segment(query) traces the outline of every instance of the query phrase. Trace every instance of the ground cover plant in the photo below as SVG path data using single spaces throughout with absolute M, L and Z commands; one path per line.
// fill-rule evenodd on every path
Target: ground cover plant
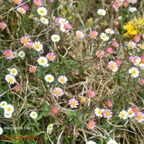
M 144 138 L 144 41 L 144 0 L 46 0 L 0 0 L 0 66 L 1 70 L 0 77 L 0 143 L 5 144 L 11 143 L 14 144 L 143 144 Z

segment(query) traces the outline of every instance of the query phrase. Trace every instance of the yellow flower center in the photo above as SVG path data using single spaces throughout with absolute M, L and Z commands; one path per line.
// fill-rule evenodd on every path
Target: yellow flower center
M 13 83 L 13 79 L 11 78 L 9 78 L 9 83 Z
M 11 108 L 9 107 L 8 106 L 7 111 L 11 111 Z
M 61 93 L 61 91 L 60 90 L 56 90 L 55 93 L 56 95 L 60 95 Z
M 115 65 L 113 64 L 111 64 L 110 67 L 112 70 L 115 69 Z
M 91 127 L 93 127 L 93 123 L 91 122 L 89 122 L 88 126 Z
M 108 112 L 105 112 L 105 114 L 107 117 L 110 116 L 110 112 L 106 111 Z
M 8 52 L 6 52 L 5 55 L 6 57 L 10 57 L 10 53 Z
M 133 70 L 132 73 L 133 75 L 136 74 L 136 70 Z
M 103 14 L 102 10 L 100 13 L 99 11 L 99 15 L 103 15 Z
M 142 115 L 137 115 L 137 119 L 140 120 L 142 119 Z
M 24 44 L 28 43 L 28 39 L 26 37 L 23 41 Z
M 65 79 L 63 78 L 60 79 L 61 82 L 65 82 Z
M 123 113 L 122 112 L 121 117 L 125 117 L 125 113 Z
M 43 59 L 42 58 L 41 63 L 44 63 L 46 61 Z
M 44 10 L 42 8 L 40 11 L 41 14 L 44 14 Z
M 102 38 L 105 39 L 107 37 L 104 35 L 102 35 Z
M 35 44 L 35 48 L 38 49 L 40 48 L 40 45 L 39 44 Z
M 102 110 L 98 110 L 98 114 L 102 114 Z
M 50 77 L 47 78 L 48 80 L 52 80 L 52 78 Z
M 71 104 L 71 106 L 74 106 L 72 107 L 76 106 L 76 102 L 74 101 L 72 101 Z

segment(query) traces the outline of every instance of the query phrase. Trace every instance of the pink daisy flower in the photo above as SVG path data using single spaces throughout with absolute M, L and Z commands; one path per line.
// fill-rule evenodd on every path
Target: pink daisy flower
M 68 23 L 66 24 L 64 24 L 64 28 L 67 30 L 71 30 L 72 29 L 72 25 Z
M 111 100 L 106 100 L 105 103 L 106 106 L 110 108 L 113 107 L 113 101 Z
M 139 122 L 143 122 L 144 120 L 144 114 L 141 112 L 137 112 L 136 117 L 135 119 Z
M 114 51 L 113 48 L 112 48 L 108 46 L 106 48 L 106 53 L 111 54 L 113 54 Z
M 112 117 L 112 111 L 108 109 L 105 109 L 103 113 L 104 118 L 107 118 L 108 119 Z
M 7 26 L 6 23 L 2 22 L 0 22 L 0 29 L 4 30 Z
M 20 84 L 16 84 L 14 87 L 14 89 L 16 92 L 20 92 L 22 89 L 22 88 Z
M 51 108 L 51 113 L 55 115 L 58 113 L 58 107 L 54 106 L 52 107 Z
M 72 75 L 78 75 L 79 74 L 79 70 L 73 70 L 72 73 Z
M 118 10 L 118 9 L 120 6 L 118 2 L 114 2 L 112 8 L 113 6 L 113 10 L 114 8 L 117 12 Z
M 25 10 L 27 10 L 25 11 L 29 10 L 29 5 L 27 4 L 23 4 L 21 7 Z
M 142 78 L 138 78 L 138 83 L 143 86 L 144 84 L 144 79 Z
M 53 62 L 56 58 L 56 56 L 53 52 L 49 52 L 46 56 L 46 57 L 48 60 Z
M 144 63 L 144 56 L 141 56 L 141 62 Z
M 139 110 L 138 106 L 134 106 L 133 108 L 132 106 L 132 111 L 136 114 L 141 111 Z
M 25 47 L 29 49 L 32 49 L 33 47 L 33 42 L 29 42 L 25 44 Z
M 84 38 L 84 33 L 81 31 L 76 31 L 76 37 L 81 39 Z
M 139 41 L 140 43 L 141 36 L 138 34 L 133 37 L 134 41 L 138 43 Z
M 105 54 L 104 51 L 98 50 L 100 51 L 96 51 L 96 55 L 98 58 L 102 58 L 104 55 Z
M 36 68 L 38 67 L 35 66 L 31 66 L 29 69 L 30 74 L 31 73 L 35 73 L 36 72 Z
M 126 7 L 128 7 L 129 6 L 129 2 L 126 0 L 123 2 L 123 6 Z
M 53 92 L 54 96 L 59 97 L 63 96 L 64 94 L 63 90 L 61 88 L 57 87 L 55 88 L 54 88 Z
M 89 90 L 86 91 L 86 96 L 90 98 L 94 97 L 95 96 L 95 92 L 89 89 Z
M 108 68 L 114 72 L 117 72 L 118 70 L 118 65 L 115 63 L 117 62 L 111 61 L 108 63 Z
M 90 34 L 90 38 L 92 39 L 96 39 L 98 35 L 98 32 L 96 31 L 91 31 Z
M 118 48 L 119 47 L 119 43 L 115 41 L 114 42 L 113 40 L 112 45 L 114 48 Z
M 29 37 L 27 36 L 23 36 L 20 40 L 21 43 L 25 45 L 26 44 L 30 41 L 31 41 Z
M 118 66 L 120 66 L 122 64 L 122 60 L 120 59 L 116 59 L 115 61 Z
M 3 53 L 6 59 L 12 59 L 13 57 L 13 52 L 10 50 L 5 50 L 7 51 L 3 51 L 5 52 Z
M 71 108 L 77 108 L 78 104 L 79 105 L 78 101 L 74 98 L 69 100 L 69 104 Z
M 33 0 L 34 5 L 38 7 L 39 7 L 43 5 L 42 0 Z
M 88 125 L 87 123 L 88 129 L 89 129 L 93 130 L 96 126 L 96 122 L 93 120 L 89 120 Z

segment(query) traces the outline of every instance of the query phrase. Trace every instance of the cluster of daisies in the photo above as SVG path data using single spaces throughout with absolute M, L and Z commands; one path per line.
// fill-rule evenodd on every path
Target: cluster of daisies
M 111 35 L 115 33 L 115 31 L 110 28 L 105 29 L 105 32 L 103 32 L 99 35 L 100 39 L 104 41 L 108 41 L 109 39 L 109 35 Z M 90 30 L 89 37 L 91 39 L 97 39 L 98 37 L 98 32 L 94 30 L 92 30 L 91 32 Z M 76 33 L 76 38 L 81 39 L 83 39 L 85 36 L 84 32 L 83 32 L 79 30 L 77 30 Z
M 7 118 L 11 118 L 14 111 L 14 109 L 13 105 L 9 104 L 5 101 L 1 101 L 0 104 L 0 108 L 3 108 L 4 110 L 4 117 Z
M 64 32 L 70 32 L 68 31 L 72 29 L 72 26 L 67 19 L 61 17 L 57 17 L 56 19 L 55 17 L 55 21 L 56 25 L 58 25 L 61 31 Z
M 132 13 L 138 10 L 137 9 L 137 8 L 130 5 L 135 5 L 133 4 L 137 3 L 137 0 L 116 0 L 113 2 L 113 6 L 112 6 L 115 11 L 119 11 L 119 9 L 122 5 L 124 8 L 128 8 L 128 10 Z
M 10 73 L 5 76 L 5 81 L 6 79 L 7 83 L 12 84 L 16 83 L 16 81 L 15 77 L 17 76 L 18 72 L 19 71 L 15 68 L 9 68 L 8 70 L 9 72 Z
M 139 122 L 143 122 L 144 120 L 144 113 L 141 112 L 137 106 L 133 106 L 135 107 L 130 108 L 126 111 L 127 110 L 122 110 L 119 114 L 119 116 L 120 118 L 125 120 L 128 119 L 128 118 L 137 120 Z

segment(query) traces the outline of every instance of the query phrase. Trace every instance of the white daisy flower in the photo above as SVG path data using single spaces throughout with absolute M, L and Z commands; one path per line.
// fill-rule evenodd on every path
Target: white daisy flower
M 94 113 L 95 111 L 95 115 L 99 117 L 103 117 L 103 115 L 104 109 L 96 108 L 95 107 Z
M 15 68 L 11 68 L 10 70 L 10 74 L 14 76 L 16 76 L 18 74 L 18 70 Z
M 132 14 L 134 12 L 138 10 L 137 9 L 136 7 L 130 7 L 129 10 Z
M 87 144 L 97 144 L 93 141 L 89 141 L 87 142 L 85 143 Z
M 26 10 L 24 8 L 20 7 L 18 7 L 17 10 L 21 15 L 22 13 L 22 15 L 26 13 Z
M 53 75 L 49 74 L 48 74 L 43 78 L 47 81 L 46 82 L 52 83 L 54 80 L 54 79 Z
M 0 128 L 0 135 L 4 134 L 3 133 L 3 130 L 1 126 Z
M 128 118 L 128 113 L 124 110 L 122 110 L 119 115 L 120 119 L 121 119 L 121 118 L 125 120 L 126 119 Z
M 18 56 L 22 58 L 22 59 L 25 58 L 25 52 L 23 51 L 19 51 L 18 54 Z
M 137 1 L 138 0 L 128 0 L 129 3 L 135 4 Z
M 98 9 L 97 13 L 102 16 L 105 16 L 106 15 L 106 11 L 103 9 Z
M 15 77 L 10 74 L 7 74 L 5 77 L 5 79 L 8 83 L 13 84 L 16 82 L 16 79 L 14 78 Z
M 43 50 L 43 45 L 38 41 L 37 41 L 33 43 L 33 47 L 36 51 L 40 52 L 39 51 Z
M 137 68 L 133 67 L 130 69 L 129 70 L 130 75 L 131 73 L 131 77 L 135 78 L 139 76 L 139 70 Z
M 51 36 L 51 40 L 54 42 L 59 42 L 60 38 L 60 36 L 56 34 L 54 34 Z
M 13 52 L 13 57 L 11 58 L 16 58 L 18 56 L 17 52 Z
M 129 118 L 132 118 L 136 115 L 135 114 L 132 109 L 133 108 L 129 108 L 127 112 Z
M 40 57 L 39 57 L 37 61 L 39 65 L 44 66 L 44 67 L 49 66 L 47 58 L 43 56 L 42 56 Z
M 118 65 L 115 63 L 117 62 L 111 61 L 108 63 L 108 68 L 114 72 L 118 71 Z
M 47 131 L 52 131 L 53 129 L 53 124 L 49 124 L 47 127 Z
M 7 104 L 5 108 L 4 109 L 4 113 L 8 114 L 12 114 L 14 112 L 14 108 L 11 104 Z
M 30 113 L 30 117 L 34 119 L 37 118 L 38 114 L 37 112 L 33 111 Z
M 44 18 L 40 18 L 40 22 L 46 25 L 49 24 L 49 20 L 48 19 L 43 17 Z
M 7 102 L 6 101 L 2 101 L 1 100 L 0 105 L 1 108 L 5 108 L 7 106 Z
M 108 28 L 104 30 L 106 31 L 105 32 L 108 34 L 114 34 L 115 33 L 114 30 L 113 30 L 109 28 Z
M 144 70 L 144 63 L 139 63 L 138 66 L 141 70 Z
M 111 139 L 106 143 L 109 144 L 118 144 L 115 140 Z
M 100 36 L 100 38 L 104 41 L 108 41 L 109 39 L 109 38 L 105 33 L 101 33 Z
M 132 49 L 135 48 L 136 48 L 136 43 L 132 41 L 130 41 L 125 45 L 129 46 L 127 47 Z
M 138 45 L 140 49 L 144 49 L 144 43 L 142 44 L 138 44 Z
M 41 16 L 46 16 L 47 14 L 47 9 L 43 7 L 39 7 L 37 10 L 37 13 Z
M 4 117 L 7 118 L 11 118 L 12 117 L 12 113 L 7 114 L 9 113 L 4 113 Z
M 68 80 L 66 76 L 61 75 L 61 76 L 58 77 L 58 81 L 62 84 L 65 84 Z

